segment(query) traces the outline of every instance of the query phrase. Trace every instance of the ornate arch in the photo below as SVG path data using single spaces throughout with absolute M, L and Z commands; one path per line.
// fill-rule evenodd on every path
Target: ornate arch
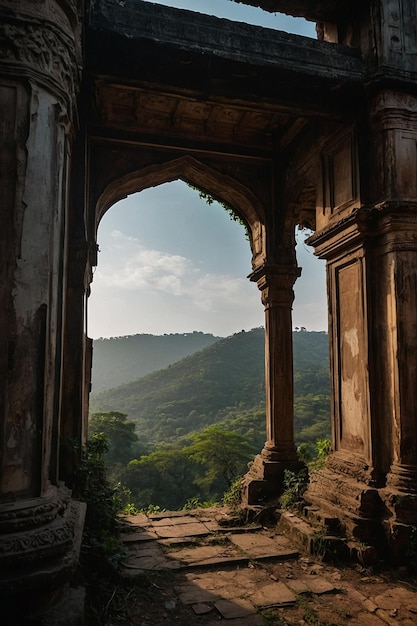
M 265 214 L 264 209 L 254 193 L 247 187 L 233 178 L 207 166 L 189 155 L 160 164 L 152 165 L 132 172 L 109 184 L 98 199 L 95 212 L 95 235 L 97 231 L 98 225 L 105 212 L 115 203 L 133 193 L 179 179 L 209 193 L 219 200 L 230 206 L 243 220 L 248 226 L 252 256 L 252 267 L 258 267 L 265 260 Z

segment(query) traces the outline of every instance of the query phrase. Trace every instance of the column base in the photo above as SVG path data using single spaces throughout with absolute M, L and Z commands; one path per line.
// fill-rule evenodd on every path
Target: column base
M 417 467 L 393 467 L 386 480 L 386 486 L 382 486 L 380 481 L 376 481 L 371 468 L 364 466 L 360 460 L 352 458 L 346 460 L 341 454 L 337 453 L 329 457 L 325 467 L 311 474 L 309 487 L 304 495 L 305 501 L 317 509 L 321 515 L 329 515 L 338 520 L 344 534 L 362 543 L 375 548 L 379 558 L 394 564 L 406 564 L 417 559 L 417 539 L 415 531 L 417 519 Z
M 283 481 L 285 469 L 297 473 L 306 468 L 305 464 L 298 460 L 283 461 L 267 459 L 263 454 L 255 456 L 254 461 L 242 482 L 242 504 L 249 505 L 261 504 L 273 498 L 277 498 L 283 492 Z
M 374 481 L 372 470 L 359 459 L 350 458 L 346 460 L 343 456 L 336 453 L 329 457 L 324 468 L 314 472 L 310 476 L 310 483 L 304 495 L 305 501 L 317 508 L 325 514 L 338 519 L 343 530 L 350 537 L 370 545 L 380 544 L 384 543 L 381 521 L 383 506 L 378 489 L 372 485 Z
M 51 488 L 50 495 L 0 507 L 0 598 L 3 614 L 10 616 L 9 624 L 18 624 L 30 617 L 37 616 L 37 624 L 50 623 L 44 620 L 44 616 L 53 612 L 55 606 L 66 604 L 72 593 L 69 588 L 69 582 L 78 565 L 86 505 L 70 500 L 70 491 L 62 485 L 57 488 Z M 76 624 L 75 617 L 62 613 L 62 620 L 56 624 Z M 74 613 L 79 616 L 82 610 L 78 609 Z
M 417 524 L 417 466 L 393 465 L 387 479 L 386 487 L 381 490 L 381 495 L 387 514 L 383 522 L 384 529 L 388 542 L 390 560 L 394 563 L 404 563 L 417 560 L 417 538 L 415 529 Z

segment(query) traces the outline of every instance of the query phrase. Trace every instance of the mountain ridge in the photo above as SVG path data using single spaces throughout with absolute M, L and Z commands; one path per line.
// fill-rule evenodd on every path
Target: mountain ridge
M 153 372 L 117 387 L 91 395 L 91 412 L 122 411 L 135 423 L 138 435 L 153 446 L 165 442 L 172 442 L 192 432 L 201 430 L 211 424 L 226 421 L 235 423 L 240 415 L 248 428 L 264 430 L 265 392 L 264 385 L 264 328 L 259 328 L 236 333 L 176 362 L 161 370 Z M 296 427 L 298 431 L 312 428 L 310 439 L 328 434 L 329 396 L 328 339 L 326 333 L 303 331 L 293 332 Z
M 93 341 L 93 364 L 92 387 L 93 393 L 97 393 L 106 389 L 113 388 L 118 386 L 169 366 L 187 356 L 201 350 L 222 338 L 211 334 L 198 331 L 193 331 L 189 333 L 173 333 L 161 335 L 141 334 L 107 338 L 100 338 Z

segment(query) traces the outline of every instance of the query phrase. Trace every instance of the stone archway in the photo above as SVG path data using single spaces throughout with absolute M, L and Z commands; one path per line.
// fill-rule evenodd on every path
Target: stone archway
M 243 220 L 247 224 L 252 254 L 252 264 L 253 270 L 264 263 L 266 253 L 265 210 L 252 190 L 230 176 L 205 165 L 196 159 L 188 155 L 161 164 L 148 166 L 140 170 L 124 175 L 120 180 L 110 183 L 104 190 L 98 199 L 95 211 L 96 228 L 95 233 L 102 217 L 109 208 L 119 200 L 135 192 L 179 179 L 209 193 L 214 197 L 232 208 Z
M 267 257 L 266 226 L 266 211 L 251 188 L 231 176 L 205 164 L 191 156 L 187 155 L 182 157 L 128 172 L 118 179 L 112 174 L 114 179 L 98 195 L 96 207 L 91 207 L 90 223 L 93 228 L 95 246 L 98 223 L 103 215 L 114 203 L 132 193 L 173 180 L 180 179 L 209 193 L 233 208 L 246 223 L 248 227 L 252 252 L 252 272 L 249 278 L 257 283 L 262 295 L 262 302 L 265 308 L 266 427 L 266 442 L 264 450 L 253 467 L 246 482 L 244 497 L 248 502 L 279 493 L 284 469 L 300 469 L 304 465 L 298 461 L 294 441 L 293 413 L 292 346 L 292 333 L 291 310 L 294 297 L 293 284 L 300 272 L 295 263 L 295 249 L 294 226 L 297 217 L 282 219 L 278 240 L 275 245 L 270 245 L 270 255 Z
M 316 232 L 311 242 L 328 267 L 332 339 L 333 421 L 336 449 L 307 495 L 311 502 L 342 521 L 353 535 L 387 546 L 392 557 L 400 561 L 417 520 L 417 402 L 414 390 L 417 367 L 417 250 L 416 15 L 415 0 L 380 1 L 380 11 L 366 1 L 357 12 L 345 0 L 326 2 L 271 0 L 246 2 L 321 20 L 321 42 L 137 1 L 129 4 L 100 0 L 88 4 L 80 0 L 52 0 L 41 2 L 0 0 L 2 42 L 0 102 L 2 116 L 0 158 L 4 182 L 1 187 L 0 314 L 1 432 L 0 539 L 1 589 L 13 606 L 46 606 L 58 587 L 62 591 L 76 562 L 73 550 L 82 515 L 61 479 L 70 486 L 74 463 L 59 451 L 60 439 L 71 438 L 81 447 L 85 425 L 90 343 L 84 332 L 85 302 L 95 258 L 96 205 L 106 188 L 130 174 L 172 162 L 176 177 L 181 174 L 230 203 L 251 226 L 255 264 L 252 277 L 259 285 L 266 310 L 269 407 L 268 439 L 253 484 L 276 488 L 283 468 L 297 462 L 292 437 L 292 373 L 291 326 L 292 286 L 298 274 L 291 233 L 296 221 L 284 188 L 295 170 L 310 169 L 316 192 Z M 237 182 L 225 198 L 221 175 Z M 52 560 L 56 567 L 52 573 L 37 577 Z

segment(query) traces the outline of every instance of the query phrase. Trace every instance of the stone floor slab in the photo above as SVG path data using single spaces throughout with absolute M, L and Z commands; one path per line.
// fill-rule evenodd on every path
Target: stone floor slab
M 201 604 L 203 603 L 214 602 L 217 598 L 212 591 L 196 587 L 194 588 L 190 588 L 179 593 L 179 598 L 183 605 L 188 605 Z
M 175 587 L 175 591 L 181 592 L 186 587 L 195 586 L 210 590 L 219 589 L 230 584 L 230 572 L 218 571 L 214 572 L 208 571 L 197 574 L 193 573 L 186 573 L 184 577 L 187 582 L 184 583 Z M 225 575 L 229 573 L 229 577 Z
M 256 559 L 261 558 L 294 558 L 298 555 L 298 551 L 293 548 L 285 538 L 280 537 L 276 539 L 272 539 L 264 535 L 254 534 L 232 534 L 228 535 L 229 540 L 252 558 Z
M 233 547 L 217 546 L 204 546 L 193 548 L 186 548 L 182 550 L 166 552 L 167 559 L 179 561 L 185 566 L 202 566 L 225 563 L 242 562 L 242 555 L 236 553 L 233 549 Z
M 299 582 L 305 582 L 308 587 L 312 593 L 319 595 L 326 593 L 331 593 L 336 591 L 336 588 L 328 581 L 324 578 L 320 576 L 311 576 L 303 578 Z
M 400 587 L 395 587 L 383 594 L 377 596 L 373 599 L 378 608 L 390 611 L 400 608 L 401 606 L 409 610 L 414 613 L 417 613 L 417 593 Z M 416 618 L 416 625 L 417 623 L 417 616 Z
M 236 598 L 232 600 L 226 599 L 221 599 L 215 602 L 214 605 L 219 612 L 223 618 L 230 620 L 231 619 L 245 617 L 256 613 L 256 610 L 252 603 L 247 600 L 239 598 Z
M 172 518 L 189 517 L 193 518 L 196 516 L 192 513 L 186 513 L 182 510 L 177 511 L 162 511 L 158 513 L 150 513 L 147 517 L 150 521 Z
M 157 533 L 158 537 L 165 538 L 186 537 L 205 536 L 210 534 L 210 532 L 205 525 L 198 522 L 193 522 L 193 523 L 158 526 L 154 528 L 155 532 Z
M 296 597 L 293 591 L 288 588 L 284 583 L 276 582 L 267 585 L 260 588 L 252 595 L 250 597 L 251 602 L 258 607 L 263 608 L 288 606 L 296 603 Z
M 142 513 L 138 513 L 134 515 L 125 515 L 121 516 L 121 521 L 126 523 L 135 527 L 142 527 L 140 528 L 148 527 L 152 524 L 146 514 Z
M 129 548 L 123 561 L 123 566 L 128 569 L 149 570 L 158 569 L 166 567 L 168 568 L 168 563 L 158 543 L 154 542 L 145 542 L 147 543 L 129 544 Z
M 214 606 L 203 603 L 200 603 L 192 605 L 193 612 L 197 615 L 204 615 L 212 611 L 213 611 L 213 607 Z
M 237 619 L 231 619 L 227 620 L 227 626 L 265 626 L 265 622 L 262 616 L 257 614 L 253 614 L 245 617 L 235 618 Z M 204 626 L 219 626 L 219 618 L 208 622 L 205 622 Z
M 149 541 L 157 539 L 157 534 L 153 531 L 143 530 L 145 531 L 130 533 L 129 534 L 125 533 L 121 535 L 121 539 L 122 543 L 126 543 L 143 542 Z
M 198 523 L 200 521 L 194 517 L 195 516 L 190 515 L 172 516 L 171 513 L 169 517 L 164 517 L 159 519 L 155 519 L 151 518 L 151 523 L 153 528 L 163 526 L 186 524 Z
M 286 580 L 285 584 L 296 594 L 303 594 L 310 593 L 310 589 L 308 585 L 304 580 L 300 579 L 295 579 L 291 580 Z
M 159 558 L 151 556 L 144 556 L 142 557 L 132 557 L 122 563 L 124 568 L 144 571 L 145 570 L 166 569 L 166 562 L 163 556 Z

